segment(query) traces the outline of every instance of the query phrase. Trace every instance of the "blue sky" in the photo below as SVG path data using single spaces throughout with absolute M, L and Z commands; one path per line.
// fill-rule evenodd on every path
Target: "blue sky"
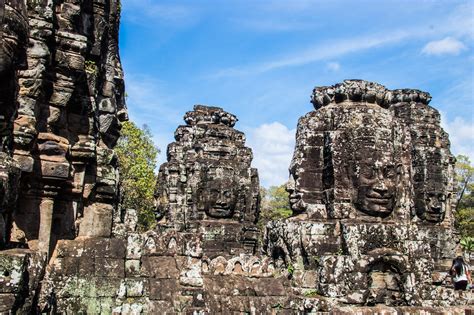
M 254 151 L 253 165 L 259 169 L 261 183 L 266 186 L 283 184 L 287 179 L 289 165 L 293 151 L 296 124 L 299 117 L 312 110 L 309 98 L 314 86 L 335 84 L 345 79 L 363 79 L 380 83 L 391 89 L 400 88 L 415 88 L 430 92 L 433 98 L 430 104 L 442 112 L 444 127 L 450 135 L 453 153 L 465 153 L 474 159 L 474 1 L 374 0 L 343 1 L 275 0 L 200 0 L 188 1 L 122 0 L 122 22 L 120 32 L 120 53 L 125 72 L 128 111 L 130 118 L 139 125 L 147 124 L 152 131 L 156 145 L 162 150 L 159 163 L 164 162 L 167 143 L 173 142 L 173 133 L 177 126 L 183 123 L 182 116 L 196 104 L 206 104 L 222 107 L 239 118 L 236 128 L 247 133 L 247 143 Z

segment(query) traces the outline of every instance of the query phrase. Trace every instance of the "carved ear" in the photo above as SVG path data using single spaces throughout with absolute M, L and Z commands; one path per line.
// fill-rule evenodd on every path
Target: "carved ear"
M 345 163 L 344 167 L 348 184 L 354 185 L 358 178 L 357 170 L 357 166 L 355 162 L 353 160 L 349 160 L 349 161 Z

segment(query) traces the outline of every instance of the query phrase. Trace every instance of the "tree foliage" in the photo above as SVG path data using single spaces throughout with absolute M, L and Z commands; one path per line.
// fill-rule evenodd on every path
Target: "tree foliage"
M 139 229 L 143 230 L 151 228 L 155 224 L 154 211 L 154 190 L 156 182 L 155 170 L 157 162 L 158 148 L 154 145 L 149 128 L 145 124 L 141 129 L 131 121 L 123 123 L 121 134 L 115 149 L 119 160 L 120 181 L 122 192 L 122 207 L 137 209 Z
M 292 213 L 289 202 L 289 195 L 286 189 L 286 185 L 285 184 L 278 186 L 271 186 L 268 190 L 261 186 L 260 191 L 262 201 L 261 205 L 260 220 L 260 225 L 263 226 L 270 220 L 275 220 L 289 217 Z
M 474 238 L 474 166 L 472 166 L 468 157 L 463 155 L 458 155 L 456 165 L 456 178 L 457 186 L 456 191 L 457 195 L 456 206 L 456 219 L 462 238 Z

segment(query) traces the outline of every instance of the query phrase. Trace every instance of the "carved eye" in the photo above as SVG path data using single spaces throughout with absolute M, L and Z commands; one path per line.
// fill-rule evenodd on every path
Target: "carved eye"
M 439 194 L 438 199 L 440 201 L 446 201 L 446 196 L 443 194 Z
M 225 191 L 224 194 L 225 197 L 231 197 L 231 195 L 232 195 L 230 191 Z
M 360 171 L 361 176 L 365 177 L 366 178 L 370 178 L 368 179 L 374 178 L 377 171 L 376 169 L 372 167 L 369 167 L 365 166 L 367 167 L 362 167 Z
M 396 176 L 397 174 L 396 168 L 393 166 L 386 166 L 384 169 L 384 177 L 387 178 L 391 178 Z

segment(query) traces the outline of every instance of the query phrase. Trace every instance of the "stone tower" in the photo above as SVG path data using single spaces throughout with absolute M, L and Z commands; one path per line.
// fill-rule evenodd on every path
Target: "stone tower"
M 0 248 L 6 245 L 6 242 L 9 237 L 9 227 L 18 196 L 18 187 L 20 176 L 20 170 L 19 165 L 12 160 L 13 148 L 13 123 L 16 116 L 18 105 L 17 97 L 18 93 L 17 78 L 18 69 L 26 69 L 26 52 L 28 37 L 28 23 L 26 6 L 24 1 L 14 1 L 4 1 L 0 2 L 0 22 L 2 26 L 0 30 L 0 80 L 1 84 L 0 89 Z
M 110 237 L 112 226 L 112 216 L 117 203 L 117 179 L 116 158 L 113 148 L 119 136 L 120 122 L 127 119 L 124 98 L 123 75 L 118 53 L 119 1 L 44 1 L 28 1 L 29 43 L 26 53 L 28 67 L 18 73 L 18 107 L 13 132 L 13 156 L 19 165 L 22 173 L 19 191 L 22 197 L 10 223 L 10 240 L 14 243 L 28 243 L 30 247 L 51 254 L 56 241 L 62 239 L 74 239 L 77 235 Z
M 437 294 L 443 290 L 436 286 L 456 252 L 456 239 L 452 216 L 453 190 L 453 162 L 446 133 L 441 129 L 438 112 L 428 105 L 430 94 L 416 90 L 389 90 L 379 84 L 358 80 L 347 80 L 334 86 L 314 88 L 312 99 L 315 110 L 302 117 L 298 123 L 295 152 L 290 168 L 289 194 L 294 216 L 290 220 L 270 223 L 267 229 L 267 251 L 277 257 L 285 264 L 293 263 L 303 269 L 314 269 L 318 271 L 317 289 L 322 295 L 344 303 L 364 305 L 384 304 L 389 305 L 406 305 L 419 304 L 421 300 L 441 298 Z
M 239 241 L 247 243 L 253 247 L 257 238 L 256 224 L 259 212 L 259 183 L 257 169 L 251 168 L 252 154 L 251 149 L 245 146 L 245 134 L 233 128 L 237 121 L 236 117 L 220 108 L 196 105 L 193 111 L 187 112 L 184 117 L 186 124 L 178 127 L 175 133 L 175 141 L 168 146 L 167 155 L 167 162 L 160 167 L 156 189 L 156 215 L 161 225 L 171 226 L 184 231 L 196 231 L 200 229 L 217 230 L 209 234 L 221 234 L 220 229 L 224 229 L 223 234 L 232 235 Z

